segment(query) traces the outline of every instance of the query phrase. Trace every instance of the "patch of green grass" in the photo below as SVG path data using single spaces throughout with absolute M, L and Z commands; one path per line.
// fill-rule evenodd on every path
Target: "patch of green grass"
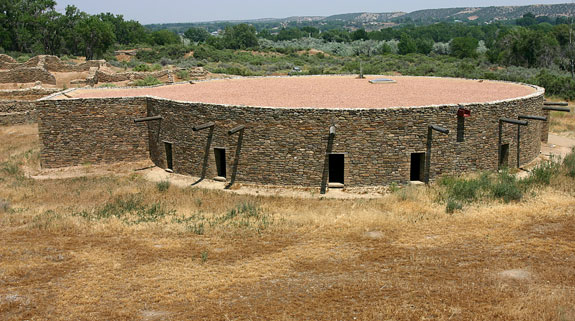
M 22 174 L 22 171 L 19 163 L 11 161 L 8 161 L 0 163 L 0 170 L 5 173 L 11 176 L 17 176 Z
M 161 181 L 157 183 L 156 182 L 156 186 L 159 192 L 163 192 L 167 191 L 170 187 L 171 183 L 168 181 Z
M 210 224 L 213 226 L 217 225 L 221 225 L 249 229 L 253 229 L 259 232 L 269 227 L 273 222 L 273 218 L 263 211 L 257 204 L 250 202 L 242 202 L 229 210 L 223 215 L 215 218 Z
M 105 83 L 98 86 L 100 88 L 113 88 L 117 87 L 117 85 L 112 83 Z
M 143 198 L 139 195 L 131 195 L 126 197 L 118 197 L 102 206 L 89 211 L 85 210 L 74 214 L 73 215 L 82 217 L 88 220 L 98 221 L 112 218 L 116 218 L 121 220 L 125 223 L 130 225 L 148 222 L 156 222 L 167 216 L 176 214 L 174 210 L 169 210 L 160 202 L 156 202 L 149 204 L 143 203 Z
M 63 217 L 59 214 L 52 210 L 47 210 L 49 211 L 46 211 L 41 214 L 35 216 L 32 221 L 32 226 L 35 228 L 42 230 L 46 230 L 51 226 L 53 225 L 55 221 L 59 220 Z

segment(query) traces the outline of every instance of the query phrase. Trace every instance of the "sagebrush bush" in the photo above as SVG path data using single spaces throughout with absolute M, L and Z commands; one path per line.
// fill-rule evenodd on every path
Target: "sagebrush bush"
M 563 165 L 562 163 L 566 175 L 572 178 L 575 178 L 575 146 L 571 151 L 563 160 Z
M 156 78 L 151 76 L 147 76 L 146 78 L 137 80 L 134 83 L 135 86 L 152 86 L 157 85 L 162 83 L 161 81 Z

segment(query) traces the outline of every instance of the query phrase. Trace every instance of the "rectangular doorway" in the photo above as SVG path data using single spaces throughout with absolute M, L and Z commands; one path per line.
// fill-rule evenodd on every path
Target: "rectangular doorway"
M 499 169 L 503 168 L 508 167 L 509 155 L 509 144 L 502 144 L 500 148 L 499 163 Z
M 172 147 L 172 143 L 166 142 L 164 142 L 165 148 L 167 169 L 172 170 L 173 170 L 173 160 Z
M 214 148 L 216 166 L 217 172 L 217 176 L 225 178 L 226 176 L 226 152 L 224 148 Z
M 411 156 L 410 179 L 410 181 L 424 181 L 425 163 L 425 153 L 412 153 Z
M 343 154 L 329 154 L 329 183 L 337 183 L 344 184 L 344 171 L 345 167 L 344 163 L 345 155 Z

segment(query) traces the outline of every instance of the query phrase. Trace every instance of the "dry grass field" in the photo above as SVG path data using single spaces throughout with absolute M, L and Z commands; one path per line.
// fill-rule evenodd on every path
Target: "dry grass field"
M 87 177 L 52 180 L 33 180 L 26 175 L 37 172 L 39 148 L 37 129 L 34 125 L 0 127 L 0 320 L 566 320 L 575 320 L 575 179 L 564 175 L 554 176 L 549 185 L 529 191 L 520 201 L 483 200 L 467 204 L 461 209 L 448 214 L 437 185 L 401 188 L 375 199 L 335 199 L 250 196 L 146 181 L 138 172 L 124 171 L 124 175 Z

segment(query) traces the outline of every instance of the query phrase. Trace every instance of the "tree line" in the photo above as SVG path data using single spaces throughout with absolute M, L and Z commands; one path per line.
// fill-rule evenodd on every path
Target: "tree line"
M 1 0 L 0 5 L 0 50 L 5 51 L 15 51 L 24 53 L 62 55 L 74 55 L 85 56 L 89 59 L 100 58 L 110 48 L 115 44 L 127 45 L 136 44 L 162 45 L 180 42 L 180 37 L 175 33 L 165 30 L 151 32 L 138 22 L 133 20 L 126 21 L 122 15 L 115 15 L 111 13 L 103 13 L 91 16 L 72 5 L 66 7 L 64 13 L 60 13 L 55 10 L 56 0 Z

